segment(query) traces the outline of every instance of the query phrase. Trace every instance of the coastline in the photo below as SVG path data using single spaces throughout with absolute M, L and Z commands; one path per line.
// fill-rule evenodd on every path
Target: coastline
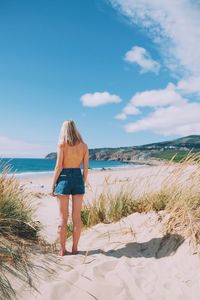
M 1 158 L 0 175 L 4 165 L 8 170 L 8 176 L 24 177 L 29 176 L 33 176 L 42 174 L 53 174 L 55 167 L 55 161 L 43 158 Z M 136 168 L 148 166 L 154 166 L 162 164 L 166 162 L 159 160 L 151 159 L 141 160 L 143 159 L 131 160 L 102 160 L 99 159 L 95 160 L 89 160 L 89 168 L 91 171 L 106 170 L 114 170 L 128 168 Z M 83 167 L 81 164 L 81 168 Z
M 90 173 L 91 172 L 105 171 L 109 170 L 112 171 L 123 169 L 128 169 L 132 168 L 137 169 L 135 168 L 140 168 L 148 166 L 150 166 L 152 165 L 147 163 L 145 164 L 144 162 L 140 164 L 127 162 L 123 165 L 114 167 L 103 167 L 89 168 Z M 8 176 L 15 176 L 18 178 L 24 178 L 33 176 L 48 175 L 53 174 L 54 172 L 54 170 L 49 170 L 51 171 L 36 171 L 18 172 L 14 172 L 8 173 Z
M 153 166 L 143 164 L 139 165 L 130 165 L 129 163 L 129 165 L 114 167 L 90 168 L 88 170 L 88 177 L 89 175 L 94 173 L 97 174 L 102 174 L 106 176 L 107 175 L 111 173 L 125 172 L 127 171 L 132 173 L 133 171 L 142 169 L 141 170 L 150 168 Z M 9 173 L 8 176 L 16 176 L 16 177 L 19 181 L 23 182 L 27 180 L 37 180 L 38 182 L 44 180 L 48 179 L 52 177 L 54 173 L 54 171 L 38 171 L 40 172 L 34 171 L 36 172 L 31 172 L 13 173 Z M 81 171 L 83 171 L 82 168 Z

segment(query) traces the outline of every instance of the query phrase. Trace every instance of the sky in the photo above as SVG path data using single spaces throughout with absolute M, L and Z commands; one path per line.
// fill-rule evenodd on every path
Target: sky
M 0 157 L 43 157 L 50 152 L 56 151 L 60 128 L 64 120 L 73 119 L 89 148 L 132 146 L 174 139 L 193 134 L 200 134 L 200 4 L 198 0 L 170 0 L 166 1 L 156 0 L 52 0 L 6 0 L 0 0 Z

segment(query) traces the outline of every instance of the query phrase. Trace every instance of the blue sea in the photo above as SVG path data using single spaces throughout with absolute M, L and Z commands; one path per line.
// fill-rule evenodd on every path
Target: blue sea
M 4 165 L 8 165 L 10 166 L 9 171 L 9 173 L 22 174 L 33 173 L 38 172 L 43 173 L 50 172 L 54 171 L 56 160 L 43 159 L 33 158 L 1 158 L 0 161 L 0 171 L 1 173 Z M 98 161 L 94 160 L 90 160 L 89 163 L 89 168 L 93 170 L 97 169 L 96 170 L 104 168 L 106 169 L 110 168 L 123 167 L 127 167 L 128 165 L 129 164 L 118 161 L 109 161 L 105 160 Z

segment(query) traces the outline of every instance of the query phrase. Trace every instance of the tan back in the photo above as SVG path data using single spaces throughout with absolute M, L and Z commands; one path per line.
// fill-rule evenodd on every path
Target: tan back
M 85 152 L 85 144 L 81 142 L 80 143 L 73 146 L 71 146 L 66 143 L 64 144 L 63 149 L 63 168 L 79 168 L 83 160 Z

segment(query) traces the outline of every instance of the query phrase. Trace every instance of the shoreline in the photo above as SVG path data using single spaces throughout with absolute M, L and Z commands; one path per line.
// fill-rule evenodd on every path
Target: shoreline
M 149 167 L 153 165 L 147 164 L 142 163 L 140 164 L 128 163 L 122 166 L 110 167 L 105 167 L 89 168 L 88 171 L 92 172 L 107 171 L 111 171 L 127 169 L 135 169 Z M 14 172 L 8 173 L 8 177 L 9 175 L 10 177 L 14 175 L 15 176 L 18 178 L 22 178 L 32 176 L 49 175 L 53 175 L 54 171 L 55 170 L 52 170 L 48 171 L 36 171 L 18 172 L 20 173 Z M 0 171 L 0 175 L 2 174 Z M 81 169 L 82 171 L 82 168 Z

